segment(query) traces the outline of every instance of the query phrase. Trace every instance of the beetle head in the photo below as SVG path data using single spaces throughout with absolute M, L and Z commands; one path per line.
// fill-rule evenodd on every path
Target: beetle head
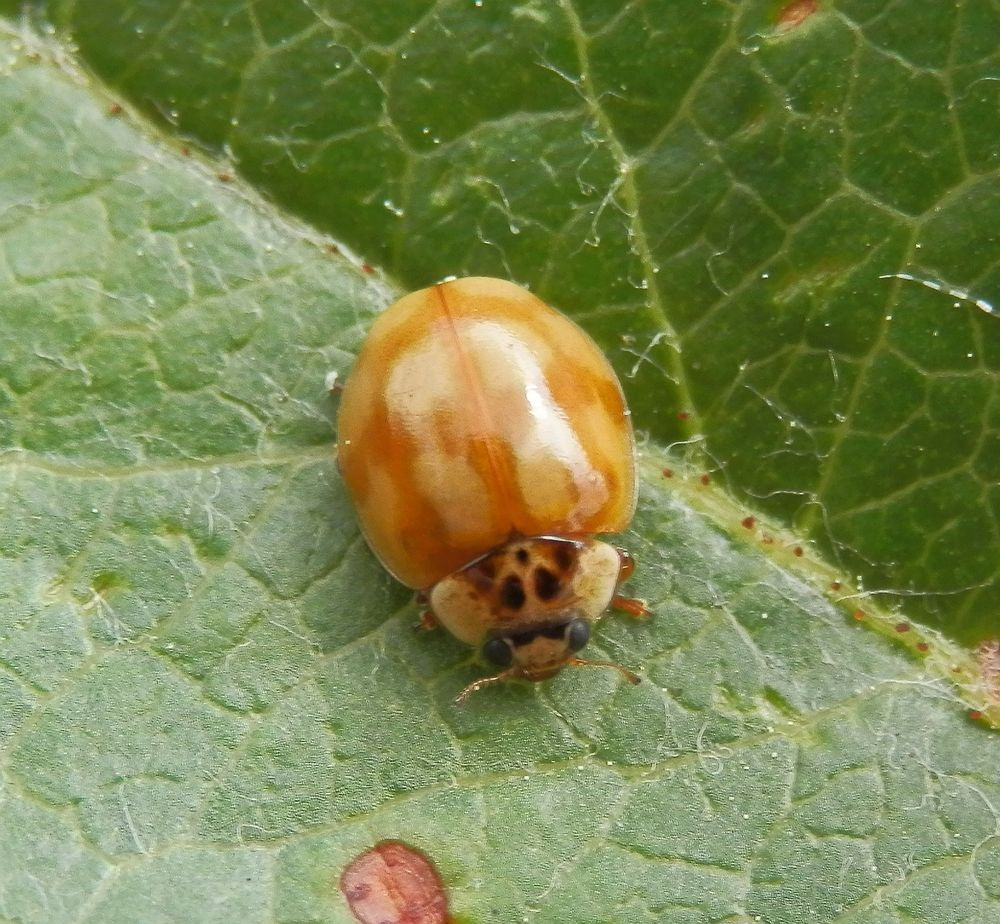
M 455 701 L 463 702 L 474 692 L 488 685 L 514 678 L 521 678 L 535 682 L 550 678 L 567 666 L 601 666 L 616 669 L 629 683 L 638 684 L 641 680 L 636 674 L 613 662 L 581 659 L 574 654 L 587 644 L 590 634 L 589 622 L 577 615 L 563 622 L 536 627 L 531 630 L 514 634 L 497 634 L 490 637 L 482 647 L 482 655 L 491 662 L 506 669 L 497 674 L 474 682 L 463 689 Z
M 503 671 L 468 686 L 459 699 L 486 685 L 515 677 L 537 682 L 555 676 L 565 665 L 608 664 L 583 660 L 576 655 L 589 641 L 591 624 L 599 618 L 610 602 L 621 577 L 622 559 L 615 548 L 591 538 L 575 539 L 547 536 L 526 537 L 514 535 L 506 542 L 439 582 L 430 590 L 429 601 L 436 618 L 457 637 L 479 648 L 484 659 Z M 618 667 L 632 681 L 636 676 Z

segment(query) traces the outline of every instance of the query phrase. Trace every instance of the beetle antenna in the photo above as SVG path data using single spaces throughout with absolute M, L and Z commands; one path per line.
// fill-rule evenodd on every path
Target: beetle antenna
M 484 687 L 501 682 L 516 676 L 520 676 L 520 670 L 516 667 L 512 667 L 495 675 L 480 679 L 466 686 L 455 699 L 456 703 L 460 704 L 464 703 L 471 694 L 476 692 Z
M 608 667 L 617 670 L 630 684 L 637 684 L 641 683 L 641 677 L 621 665 L 614 662 L 601 660 L 588 660 L 577 657 L 573 657 L 568 660 L 568 664 L 574 666 Z

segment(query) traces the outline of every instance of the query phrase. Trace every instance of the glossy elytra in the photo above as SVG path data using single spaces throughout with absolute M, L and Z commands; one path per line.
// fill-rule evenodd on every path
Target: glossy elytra
M 376 320 L 343 389 L 338 425 L 338 462 L 369 544 L 391 574 L 419 592 L 427 606 L 425 625 L 441 624 L 501 671 L 468 686 L 461 696 L 490 683 L 515 677 L 536 681 L 551 677 L 566 665 L 608 664 L 635 683 L 639 678 L 617 665 L 585 660 L 576 654 L 588 643 L 591 626 L 610 605 L 637 616 L 648 613 L 641 601 L 618 595 L 618 587 L 634 569 L 629 554 L 595 538 L 597 534 L 621 532 L 631 522 L 636 500 L 635 448 L 629 413 L 613 369 L 591 338 L 570 320 L 511 282 L 488 278 L 467 278 L 444 282 L 401 298 Z

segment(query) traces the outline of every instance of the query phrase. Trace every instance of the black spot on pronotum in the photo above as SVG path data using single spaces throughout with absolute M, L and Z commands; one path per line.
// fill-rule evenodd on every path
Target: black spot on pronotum
M 508 575 L 505 579 L 501 587 L 500 596 L 501 602 L 504 607 L 515 610 L 519 609 L 525 604 L 526 596 L 521 579 L 516 575 Z
M 545 567 L 539 567 L 535 569 L 533 577 L 535 593 L 540 600 L 544 601 L 548 601 L 554 598 L 559 592 L 561 588 L 561 582 L 559 577 Z
M 555 561 L 560 570 L 564 572 L 569 571 L 572 567 L 575 560 L 574 549 L 567 543 L 558 543 L 555 547 L 554 553 Z
M 522 547 L 517 549 L 516 554 L 517 561 L 522 564 L 527 564 L 529 560 L 529 554 L 528 550 Z

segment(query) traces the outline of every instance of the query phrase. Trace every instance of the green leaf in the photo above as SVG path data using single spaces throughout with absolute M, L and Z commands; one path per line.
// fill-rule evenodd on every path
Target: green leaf
M 911 614 L 969 643 L 1000 634 L 1000 504 L 996 374 L 1000 359 L 1000 327 L 978 305 L 1000 307 L 999 12 L 986 0 L 913 0 L 903 10 L 884 2 L 745 4 L 667 0 L 630 4 L 536 0 L 526 3 L 339 0 L 265 6 L 230 0 L 166 7 L 158 0 L 114 0 L 98 5 L 67 2 L 42 5 L 101 79 L 168 127 L 233 160 L 241 174 L 284 208 L 339 239 L 412 290 L 448 274 L 490 274 L 529 282 L 544 298 L 569 307 L 604 344 L 623 373 L 639 424 L 660 444 L 687 443 L 694 465 L 719 472 L 734 495 L 796 527 L 829 560 Z M 793 8 L 808 17 L 797 27 L 781 28 Z
M 346 862 L 383 837 L 415 844 L 439 867 L 458 921 L 992 922 L 1000 911 L 1000 738 L 966 709 L 993 710 L 970 657 L 911 620 L 936 619 L 961 638 L 997 635 L 996 383 L 1000 322 L 974 303 L 998 304 L 996 11 L 984 3 L 828 7 L 780 35 L 766 5 L 501 3 L 387 4 L 56 4 L 45 11 L 78 49 L 56 48 L 23 23 L 0 37 L 0 618 L 0 920 L 22 922 L 351 921 L 335 883 Z M 455 706 L 453 696 L 482 669 L 455 639 L 412 631 L 417 609 L 365 550 L 332 458 L 335 404 L 322 385 L 328 369 L 346 370 L 375 312 L 405 288 L 468 271 L 522 279 L 594 332 L 623 374 L 644 439 L 641 511 L 625 542 L 640 559 L 635 584 L 657 614 L 645 623 L 608 616 L 592 644 L 597 654 L 642 670 L 647 682 L 624 687 L 615 672 L 571 671 L 537 688 L 510 683 Z M 111 103 L 100 82 L 238 164 L 240 175 Z M 389 274 L 391 285 L 329 249 L 328 234 Z M 854 575 L 884 594 L 858 598 Z

